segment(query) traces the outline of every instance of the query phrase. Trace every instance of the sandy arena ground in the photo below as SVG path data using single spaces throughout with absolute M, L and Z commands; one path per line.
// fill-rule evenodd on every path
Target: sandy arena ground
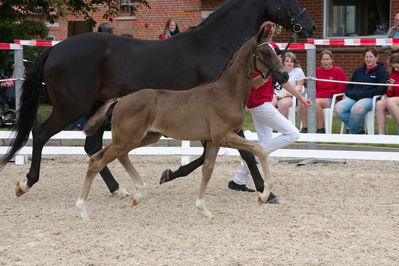
M 276 159 L 269 161 L 276 181 L 274 191 L 283 201 L 280 205 L 257 205 L 257 193 L 236 192 L 227 188 L 227 183 L 241 165 L 238 157 L 219 156 L 207 193 L 208 207 L 215 217 L 210 220 L 197 212 L 194 203 L 198 193 L 201 171 L 197 170 L 190 176 L 159 186 L 159 178 L 164 168 L 176 169 L 181 159 L 175 156 L 135 156 L 131 157 L 147 184 L 147 196 L 137 207 L 130 207 L 128 199 L 119 200 L 112 197 L 99 177 L 94 182 L 89 199 L 89 209 L 90 221 L 83 221 L 74 205 L 82 186 L 87 164 L 87 156 L 54 156 L 54 160 L 46 160 L 42 163 L 41 180 L 26 194 L 19 198 L 14 195 L 15 182 L 25 179 L 30 163 L 20 166 L 10 163 L 0 173 L 0 265 L 399 265 L 399 166 L 397 162 L 368 161 L 349 161 L 344 165 L 308 165 L 299 167 L 293 164 L 281 163 Z M 113 162 L 110 167 L 122 186 L 131 190 L 129 179 L 118 162 Z

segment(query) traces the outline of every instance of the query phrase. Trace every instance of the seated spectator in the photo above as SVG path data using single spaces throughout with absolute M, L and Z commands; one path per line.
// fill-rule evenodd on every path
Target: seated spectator
M 353 134 L 364 134 L 364 118 L 367 112 L 371 111 L 372 107 L 372 100 L 373 96 L 385 94 L 386 88 L 385 86 L 362 85 L 354 84 L 348 84 L 345 93 L 345 98 L 337 103 L 335 106 L 335 112 L 341 120 L 345 123 L 347 132 Z M 353 74 L 350 81 L 373 83 L 386 83 L 389 77 L 389 75 L 382 62 L 378 62 L 378 54 L 376 48 L 366 48 L 364 55 L 364 65 L 356 69 Z
M 160 40 L 163 40 L 171 37 L 179 33 L 180 33 L 178 25 L 174 19 L 170 18 L 169 18 L 166 23 L 163 34 L 162 33 L 159 37 Z
M 286 52 L 282 59 L 283 64 L 289 74 L 289 82 L 297 91 L 301 92 L 304 87 L 304 80 L 305 76 L 294 53 L 290 52 Z M 292 94 L 280 86 L 277 89 L 272 102 L 273 106 L 277 108 L 281 114 L 288 118 L 288 112 L 290 107 L 294 104 Z
M 80 118 L 73 123 L 74 130 L 78 130 L 79 131 L 83 130 L 83 127 L 86 121 L 87 120 L 83 117 Z
M 338 83 L 323 81 L 316 81 L 316 113 L 317 129 L 317 133 L 325 133 L 324 122 L 325 124 L 323 109 L 330 108 L 331 102 L 334 94 L 341 93 L 345 92 L 346 84 L 344 83 Z M 324 50 L 321 54 L 321 67 L 316 69 L 316 78 L 321 79 L 343 81 L 347 81 L 344 71 L 339 67 L 333 65 L 333 60 L 334 58 L 332 52 L 328 50 Z M 300 110 L 302 125 L 301 133 L 308 133 L 307 124 L 307 107 L 302 104 L 300 106 Z
M 11 109 L 15 111 L 15 81 L 13 80 L 5 80 L 7 81 L 0 82 L 0 102 L 2 105 L 2 111 L 3 113 Z M 4 79 L 14 79 L 15 75 L 13 73 L 10 77 L 4 76 Z
M 396 14 L 394 18 L 394 24 L 389 30 L 387 33 L 386 38 L 399 38 L 399 13 L 396 13 Z M 390 54 L 397 53 L 399 52 L 399 46 L 394 44 L 390 45 L 388 45 L 382 46 L 386 53 Z
M 387 112 L 392 115 L 397 125 L 399 125 L 399 86 L 388 86 L 386 92 L 387 98 L 381 100 L 376 103 L 376 115 L 378 127 L 378 134 L 385 134 L 385 126 L 386 116 Z M 399 53 L 395 53 L 390 56 L 389 61 L 392 70 L 390 74 L 390 78 L 387 81 L 387 83 L 392 84 L 399 85 Z

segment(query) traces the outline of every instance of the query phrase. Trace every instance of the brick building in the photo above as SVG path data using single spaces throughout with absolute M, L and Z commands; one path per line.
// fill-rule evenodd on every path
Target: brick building
M 399 0 L 298 0 L 304 6 L 318 27 L 314 38 L 318 39 L 333 38 L 384 38 L 387 30 L 392 23 L 394 15 L 399 11 Z M 157 39 L 162 32 L 166 21 L 170 16 L 177 20 L 181 31 L 187 30 L 191 26 L 195 26 L 211 12 L 224 3 L 224 0 L 149 0 L 151 9 L 141 7 L 134 17 L 128 13 L 130 6 L 130 0 L 121 0 L 121 11 L 112 23 L 115 34 L 132 34 L 135 38 L 150 39 Z M 353 70 L 363 62 L 362 55 L 363 47 L 317 46 L 318 53 L 325 49 L 331 49 L 335 55 L 335 64 L 343 68 L 349 78 Z M 56 40 L 62 40 L 73 35 L 98 30 L 89 28 L 84 22 L 82 18 L 69 16 L 66 20 L 61 20 L 52 25 L 48 24 L 50 28 L 50 37 Z M 281 34 L 275 38 L 275 42 L 287 42 L 290 36 L 289 31 L 283 30 Z M 102 18 L 103 13 L 101 7 L 94 17 L 98 25 L 107 21 Z M 306 70 L 306 55 L 304 51 L 297 52 L 302 67 Z M 380 60 L 385 60 L 387 56 L 381 53 Z M 306 41 L 298 38 L 298 42 Z

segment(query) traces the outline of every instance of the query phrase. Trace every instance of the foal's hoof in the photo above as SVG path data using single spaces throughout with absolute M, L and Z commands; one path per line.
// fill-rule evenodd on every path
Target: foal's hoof
M 170 180 L 170 178 L 172 171 L 170 169 L 166 169 L 162 174 L 160 181 L 160 184 L 162 184 L 172 180 L 171 178 Z
M 118 199 L 122 199 L 127 197 L 131 194 L 129 192 L 122 188 L 120 188 L 118 189 L 113 192 L 112 191 L 112 196 L 118 198 Z
M 196 202 L 196 206 L 198 210 L 199 211 L 204 215 L 209 218 L 212 219 L 213 219 L 214 216 L 212 214 L 207 208 L 205 202 L 205 200 L 203 199 L 197 199 Z
M 138 201 L 134 198 L 132 199 L 131 200 L 131 206 L 133 207 L 137 205 L 138 205 Z
M 29 188 L 27 186 L 25 183 L 18 182 L 16 185 L 15 192 L 17 197 L 19 197 L 27 192 Z
M 265 204 L 270 194 L 270 191 L 265 190 L 263 193 L 259 194 L 258 198 L 258 202 L 260 206 L 261 205 Z

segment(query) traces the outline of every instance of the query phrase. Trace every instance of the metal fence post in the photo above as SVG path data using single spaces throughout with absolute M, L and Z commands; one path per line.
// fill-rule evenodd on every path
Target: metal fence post
M 23 49 L 17 49 L 15 50 L 14 51 L 14 69 L 15 77 L 17 80 L 15 82 L 15 93 L 16 105 L 15 107 L 17 112 L 17 116 L 19 115 L 20 101 L 20 99 L 22 91 L 22 87 L 24 75 L 23 54 Z
M 308 132 L 311 133 L 316 133 L 316 81 L 312 80 L 308 80 L 307 83 L 307 97 L 311 100 L 313 104 L 312 106 L 308 108 Z M 307 76 L 310 77 L 315 77 L 316 75 L 316 47 L 307 50 Z

